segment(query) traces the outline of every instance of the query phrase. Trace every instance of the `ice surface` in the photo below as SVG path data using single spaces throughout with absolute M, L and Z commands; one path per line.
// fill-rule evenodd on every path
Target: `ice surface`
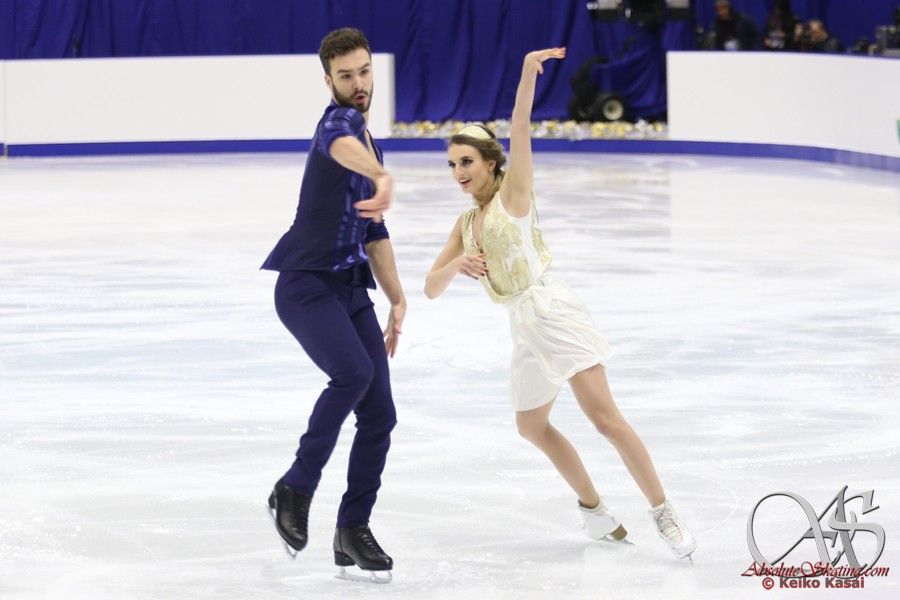
M 295 562 L 287 561 L 263 506 L 271 486 L 289 464 L 312 404 L 325 380 L 276 318 L 272 302 L 274 274 L 257 268 L 292 219 L 305 156 L 293 154 L 7 160 L 0 168 L 0 598 L 406 598 L 771 598 L 757 579 L 739 577 L 751 562 L 746 539 L 747 516 L 760 497 L 778 490 L 795 491 L 821 510 L 842 486 L 874 491 L 879 510 L 858 518 L 883 525 L 888 543 L 880 564 L 900 569 L 896 542 L 900 529 L 900 427 L 896 409 L 900 387 L 900 175 L 804 162 L 630 155 L 538 154 L 535 185 L 545 237 L 554 255 L 552 270 L 580 293 L 615 352 L 607 374 L 620 408 L 647 444 L 668 494 L 699 540 L 693 567 L 670 557 L 651 527 L 645 502 L 612 447 L 591 428 L 565 389 L 551 418 L 579 449 L 601 493 L 632 534 L 633 548 L 593 542 L 582 536 L 574 496 L 544 457 L 517 435 L 506 391 L 510 347 L 505 311 L 490 303 L 477 283 L 460 278 L 435 302 L 421 294 L 425 274 L 467 201 L 450 179 L 442 154 L 389 152 L 387 161 L 397 180 L 395 204 L 387 218 L 410 308 L 392 370 L 399 421 L 372 526 L 397 565 L 389 587 L 337 581 L 330 549 L 336 507 L 343 489 L 352 422 L 348 422 L 312 505 L 310 545 Z M 760 520 L 760 536 L 778 554 L 809 527 L 798 507 L 784 506 L 784 517 Z M 896 573 L 855 593 L 869 597 L 897 597 Z M 809 540 L 791 556 L 797 563 L 818 556 Z M 386 301 L 375 293 L 380 316 Z

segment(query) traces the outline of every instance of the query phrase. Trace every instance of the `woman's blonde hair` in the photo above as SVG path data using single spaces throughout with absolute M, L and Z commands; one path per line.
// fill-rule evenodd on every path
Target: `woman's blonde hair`
M 491 200 L 498 190 L 504 174 L 502 168 L 507 162 L 504 149 L 492 131 L 483 125 L 477 124 L 465 127 L 449 139 L 448 145 L 467 145 L 476 149 L 483 160 L 488 161 L 495 161 L 493 173 L 495 177 L 495 184 L 489 195 L 484 199 L 475 198 L 476 203 L 482 208 Z

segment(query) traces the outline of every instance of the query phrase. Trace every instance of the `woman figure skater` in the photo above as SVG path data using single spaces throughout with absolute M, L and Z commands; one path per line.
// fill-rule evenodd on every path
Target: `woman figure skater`
M 650 514 L 661 538 L 678 558 L 689 557 L 697 545 L 667 499 L 646 448 L 619 411 L 609 390 L 604 369 L 611 350 L 594 326 L 586 308 L 564 283 L 546 274 L 551 257 L 539 231 L 532 190 L 533 174 L 530 121 L 536 79 L 545 60 L 565 58 L 564 47 L 530 52 L 525 58 L 510 125 L 510 153 L 508 170 L 501 170 L 507 161 L 502 147 L 491 131 L 479 125 L 468 125 L 450 139 L 447 158 L 454 179 L 476 204 L 457 219 L 447 243 L 428 274 L 424 291 L 429 298 L 439 297 L 458 273 L 481 281 L 490 298 L 508 309 L 514 348 L 512 357 L 510 398 L 515 410 L 518 432 L 547 456 L 576 494 L 588 537 L 623 540 L 628 533 L 603 504 L 575 448 L 549 421 L 549 415 L 562 384 L 567 380 L 582 410 L 599 431 L 612 444 L 650 504 Z

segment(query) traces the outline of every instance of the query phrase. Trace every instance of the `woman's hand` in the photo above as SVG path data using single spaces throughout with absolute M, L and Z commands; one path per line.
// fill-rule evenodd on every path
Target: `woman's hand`
M 485 253 L 475 255 L 464 255 L 456 259 L 457 271 L 473 279 L 477 279 L 488 274 L 485 258 Z
M 563 46 L 562 48 L 553 48 L 535 51 L 528 53 L 525 57 L 523 67 L 533 69 L 539 74 L 543 74 L 543 68 L 542 63 L 547 60 L 552 58 L 557 59 L 565 58 L 566 50 Z

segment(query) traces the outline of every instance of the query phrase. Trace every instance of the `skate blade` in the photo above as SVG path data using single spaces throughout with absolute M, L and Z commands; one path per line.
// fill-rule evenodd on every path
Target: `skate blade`
M 343 566 L 339 568 L 339 572 L 336 576 L 337 579 L 360 582 L 382 584 L 390 583 L 392 580 L 392 571 L 369 571 L 360 569 L 358 574 L 356 571 L 349 571 Z
M 602 538 L 601 539 L 608 542 L 618 544 L 629 545 L 634 546 L 633 542 L 627 539 L 627 530 L 622 526 L 620 524 L 617 528 Z
M 266 508 L 267 512 L 272 520 L 274 526 L 282 542 L 283 548 L 285 552 L 291 560 L 296 560 L 297 552 L 286 543 L 281 536 L 278 530 L 275 510 L 267 505 Z
M 612 544 L 617 545 L 632 546 L 636 546 L 633 542 L 626 538 L 620 539 L 621 540 L 608 536 L 600 540 Z

